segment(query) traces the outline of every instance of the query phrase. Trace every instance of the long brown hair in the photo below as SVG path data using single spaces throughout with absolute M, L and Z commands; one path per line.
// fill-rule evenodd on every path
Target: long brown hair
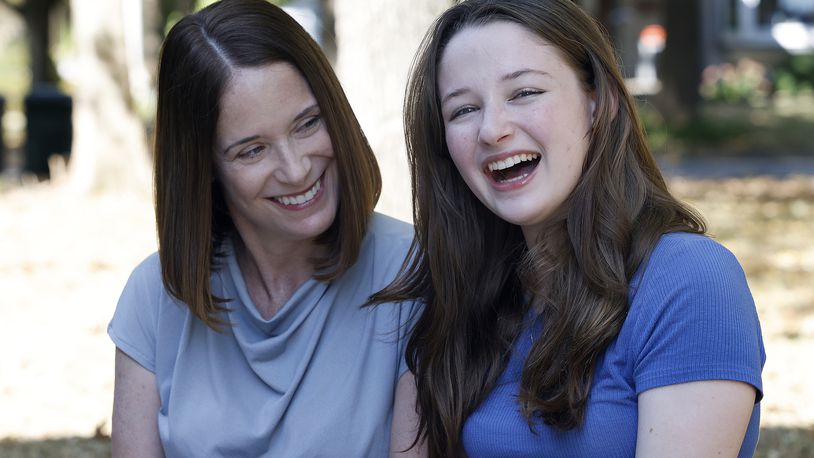
M 645 135 L 608 39 L 596 22 L 570 0 L 467 0 L 449 9 L 437 20 L 424 39 L 411 72 L 405 103 L 405 129 L 412 180 L 416 239 L 412 247 L 411 260 L 393 284 L 372 299 L 376 302 L 420 298 L 426 305 L 407 346 L 408 365 L 416 377 L 420 418 L 419 433 L 426 435 L 430 456 L 455 456 L 463 453 L 459 436 L 464 422 L 488 394 L 507 363 L 513 343 L 533 302 L 541 305 L 545 326 L 526 359 L 520 383 L 519 406 L 533 429 L 535 418 L 566 431 L 582 424 L 596 360 L 620 331 L 628 308 L 628 283 L 662 234 L 673 231 L 706 232 L 700 216 L 671 196 L 646 143 Z M 579 182 L 566 201 L 547 222 L 540 238 L 528 247 L 518 227 L 505 222 L 483 206 L 465 184 L 449 156 L 437 89 L 437 68 L 447 43 L 458 31 L 495 21 L 510 21 L 528 29 L 556 48 L 597 99 L 587 155 Z
M 154 171 L 159 249 L 164 285 L 173 296 L 187 305 L 193 314 L 214 328 L 223 322 L 217 318 L 223 299 L 212 295 L 209 279 L 221 241 L 235 231 L 214 172 L 213 146 L 222 93 L 235 68 L 255 67 L 277 62 L 288 62 L 300 71 L 316 98 L 332 141 L 340 191 L 338 212 L 333 224 L 317 241 L 328 248 L 324 257 L 313 261 L 320 280 L 330 280 L 344 273 L 355 261 L 381 187 L 381 178 L 376 160 L 329 62 L 318 45 L 299 24 L 281 9 L 263 0 L 223 0 L 181 19 L 170 31 L 163 45 L 159 67 Z

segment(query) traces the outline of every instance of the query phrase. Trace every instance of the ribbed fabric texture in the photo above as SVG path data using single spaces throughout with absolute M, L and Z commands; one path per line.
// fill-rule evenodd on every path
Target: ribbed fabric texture
M 629 313 L 620 333 L 597 363 L 584 425 L 574 430 L 562 433 L 537 421 L 531 431 L 516 402 L 523 363 L 532 343 L 544 325 L 542 317 L 538 317 L 518 338 L 512 358 L 494 390 L 464 424 L 463 441 L 468 457 L 631 457 L 635 455 L 637 421 L 637 396 L 644 391 L 663 386 L 700 380 L 734 380 L 751 384 L 757 391 L 755 406 L 739 457 L 752 457 L 756 446 L 759 430 L 759 402 L 762 397 L 761 373 L 765 355 L 756 309 L 742 269 L 733 255 L 718 243 L 704 236 L 682 233 L 664 235 L 631 283 Z

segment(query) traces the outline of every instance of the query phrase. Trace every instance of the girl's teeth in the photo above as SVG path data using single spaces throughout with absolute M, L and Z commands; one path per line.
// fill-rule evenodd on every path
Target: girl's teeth
M 290 196 L 276 197 L 273 198 L 284 205 L 300 205 L 312 200 L 317 193 L 321 187 L 321 180 L 318 180 L 313 187 L 303 194 L 296 196 Z
M 522 162 L 534 160 L 538 155 L 536 154 L 527 154 L 523 153 L 518 155 L 507 158 L 503 160 L 499 160 L 488 164 L 488 171 L 504 170 Z

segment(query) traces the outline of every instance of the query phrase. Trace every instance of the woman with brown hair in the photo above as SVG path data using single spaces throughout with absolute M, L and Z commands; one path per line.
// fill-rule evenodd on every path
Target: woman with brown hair
M 117 347 L 112 438 L 113 456 L 382 456 L 388 454 L 393 410 L 398 380 L 406 370 L 403 355 L 407 329 L 414 311 L 412 302 L 363 308 L 369 296 L 392 281 L 413 239 L 410 225 L 372 213 L 382 185 L 376 161 L 336 77 L 319 47 L 289 15 L 264 0 L 224 0 L 182 19 L 169 31 L 160 56 L 155 154 L 155 189 L 159 250 L 135 269 L 123 292 L 108 331 Z
M 671 195 L 648 148 L 642 127 L 610 43 L 596 23 L 571 0 L 465 0 L 443 13 L 426 36 L 413 68 L 406 96 L 405 123 L 412 176 L 416 237 L 410 263 L 395 283 L 374 299 L 385 301 L 420 299 L 426 304 L 407 346 L 407 358 L 417 386 L 418 428 L 431 456 L 503 457 L 752 456 L 758 436 L 762 365 L 765 359 L 757 313 L 741 267 L 729 251 L 706 236 L 702 218 Z

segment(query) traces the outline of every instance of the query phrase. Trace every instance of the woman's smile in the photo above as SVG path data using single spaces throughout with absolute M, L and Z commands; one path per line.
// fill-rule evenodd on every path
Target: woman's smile
M 272 197 L 271 200 L 278 205 L 289 210 L 301 210 L 310 206 L 316 203 L 322 195 L 322 183 L 323 175 L 315 182 L 313 186 L 303 193 L 293 194 Z

